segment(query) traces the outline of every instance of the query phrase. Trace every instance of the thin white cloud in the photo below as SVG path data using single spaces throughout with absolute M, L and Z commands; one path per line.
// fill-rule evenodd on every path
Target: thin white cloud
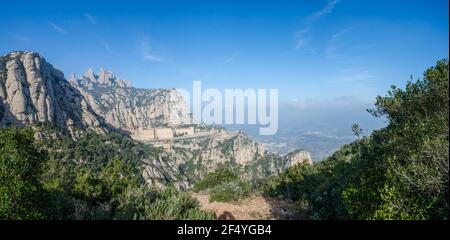
M 307 17 L 306 18 L 303 24 L 303 28 L 295 32 L 294 37 L 295 35 L 295 49 L 298 50 L 306 48 L 311 40 L 313 39 L 310 34 L 310 31 L 314 23 L 320 19 L 321 18 L 332 12 L 339 0 L 330 0 L 326 5 L 326 6 L 316 12 L 315 12 Z
M 103 42 L 105 43 L 103 44 L 106 51 L 110 52 L 111 54 L 112 52 L 112 48 L 111 50 L 110 46 L 107 42 Z
M 339 1 L 340 0 L 332 0 L 328 2 L 326 6 L 308 17 L 308 20 L 311 22 L 317 21 L 320 18 L 332 12 L 335 6 Z
M 362 72 L 360 73 L 351 75 L 343 76 L 338 79 L 339 82 L 343 83 L 356 82 L 368 80 L 376 78 L 375 77 L 375 76 L 367 72 Z
M 234 53 L 222 62 L 224 63 L 222 64 L 227 64 L 232 62 L 239 56 L 239 52 L 236 52 Z
M 87 13 L 85 13 L 85 16 L 88 21 L 93 25 L 96 23 L 95 19 L 91 14 Z
M 349 83 L 363 82 L 365 81 L 375 79 L 376 76 L 375 76 L 373 72 L 368 69 L 364 67 L 356 67 L 354 68 L 349 68 L 340 70 L 336 75 L 335 82 L 340 83 L 344 83 L 342 84 Z
M 367 71 L 367 68 L 365 67 L 348 67 L 350 68 L 345 68 L 341 69 L 336 73 L 340 74 L 350 74 L 356 72 Z
M 50 26 L 59 33 L 63 35 L 66 35 L 68 32 L 63 28 L 52 22 L 49 22 Z
M 392 45 L 395 43 L 384 42 L 386 43 L 372 43 L 356 45 L 352 48 L 356 49 L 369 49 L 381 47 L 386 46 Z
M 350 27 L 341 30 L 331 36 L 330 40 L 329 40 L 327 48 L 325 50 L 325 58 L 330 59 L 336 58 L 340 55 L 336 52 L 337 50 L 337 49 L 336 45 L 340 38 L 341 38 L 346 34 L 351 31 L 354 27 Z
M 106 52 L 111 53 L 113 53 L 113 51 L 110 46 L 109 43 L 103 40 L 99 40 L 99 43 L 102 45 Z
M 309 28 L 311 27 L 305 27 L 305 28 L 295 33 L 296 42 L 295 49 L 298 50 L 307 47 L 308 43 L 313 39 L 311 38 L 313 37 L 309 36 Z
M 28 43 L 33 41 L 29 38 L 25 36 L 13 34 L 11 34 L 11 37 L 16 40 L 19 41 Z
M 141 39 L 140 44 L 140 50 L 142 57 L 143 60 L 155 62 L 165 62 L 165 59 L 162 57 L 156 54 L 152 51 L 149 39 L 146 37 L 145 37 Z
M 105 51 L 111 54 L 114 54 L 114 52 L 109 43 L 109 42 L 104 39 L 101 35 L 96 32 L 93 33 L 93 34 L 98 45 L 102 47 Z
M 145 54 L 143 57 L 144 61 L 145 60 L 156 62 L 163 62 L 166 61 L 162 58 L 156 55 L 150 54 Z

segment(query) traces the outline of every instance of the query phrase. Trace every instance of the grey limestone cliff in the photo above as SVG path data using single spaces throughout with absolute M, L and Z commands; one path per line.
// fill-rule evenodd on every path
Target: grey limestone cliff
M 73 75 L 69 80 L 70 84 L 81 92 L 96 113 L 104 118 L 107 123 L 116 128 L 131 132 L 137 129 L 165 126 L 173 126 L 190 123 L 190 116 L 188 107 L 181 94 L 174 89 L 141 89 L 132 87 L 130 82 L 118 79 L 112 72 L 101 69 L 97 75 L 93 70 L 89 69 L 83 76 L 77 78 Z
M 92 110 L 89 104 L 80 93 L 65 80 L 62 72 L 56 69 L 37 53 L 31 52 L 12 52 L 8 54 L 0 57 L 0 126 L 20 125 L 24 125 L 41 122 L 50 122 L 62 128 L 72 131 L 76 129 L 91 129 L 97 132 L 104 132 L 108 130 L 103 123 L 102 119 Z

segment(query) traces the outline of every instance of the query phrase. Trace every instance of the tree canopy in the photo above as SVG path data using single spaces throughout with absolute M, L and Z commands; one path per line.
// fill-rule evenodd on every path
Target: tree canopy
M 386 96 L 377 97 L 374 109 L 368 111 L 376 117 L 385 117 L 388 122 L 387 127 L 375 131 L 369 136 L 360 138 L 360 127 L 353 124 L 352 129 L 358 137 L 356 141 L 343 147 L 327 159 L 313 166 L 297 166 L 274 178 L 265 185 L 265 190 L 268 195 L 287 197 L 296 201 L 308 211 L 311 218 L 328 219 L 447 219 L 449 210 L 448 186 L 449 182 L 449 70 L 448 59 L 438 61 L 436 65 L 426 70 L 423 77 L 414 82 L 409 81 L 404 89 L 393 86 Z

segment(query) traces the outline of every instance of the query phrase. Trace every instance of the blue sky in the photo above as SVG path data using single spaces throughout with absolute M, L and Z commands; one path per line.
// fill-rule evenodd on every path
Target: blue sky
M 392 83 L 402 87 L 412 73 L 415 79 L 437 60 L 448 57 L 448 16 L 448 0 L 417 1 L 345 0 L 335 1 L 331 0 L 277 1 L 189 1 L 129 1 L 10 1 L 2 6 L 0 17 L 0 55 L 15 50 L 32 50 L 40 52 L 47 60 L 67 74 L 74 72 L 79 75 L 92 66 L 96 71 L 101 67 L 112 70 L 120 77 L 132 81 L 134 86 L 145 88 L 161 87 L 192 88 L 192 81 L 201 79 L 204 87 L 225 88 L 279 88 L 280 101 L 301 106 L 326 104 L 332 102 L 373 102 L 375 95 L 384 94 Z

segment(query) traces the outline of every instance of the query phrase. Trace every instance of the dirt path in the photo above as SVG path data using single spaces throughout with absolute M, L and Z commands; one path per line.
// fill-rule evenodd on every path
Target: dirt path
M 199 201 L 203 209 L 214 211 L 218 217 L 218 219 L 254 220 L 261 219 L 300 219 L 299 215 L 293 208 L 292 204 L 282 201 L 264 198 L 260 196 L 256 196 L 241 200 L 235 203 L 213 202 L 209 202 L 209 195 L 205 193 L 193 193 L 190 195 Z

